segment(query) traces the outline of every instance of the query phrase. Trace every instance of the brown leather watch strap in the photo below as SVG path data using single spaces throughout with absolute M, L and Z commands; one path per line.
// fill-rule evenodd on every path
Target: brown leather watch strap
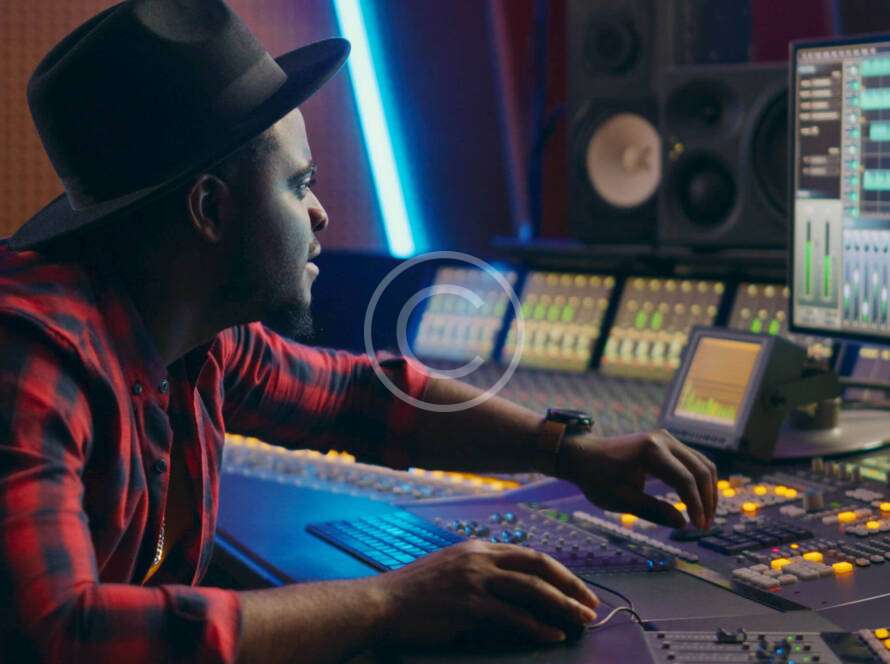
M 565 423 L 552 420 L 544 419 L 540 424 L 536 447 L 539 463 L 538 465 L 541 471 L 551 475 L 555 473 L 559 451 L 567 428 Z

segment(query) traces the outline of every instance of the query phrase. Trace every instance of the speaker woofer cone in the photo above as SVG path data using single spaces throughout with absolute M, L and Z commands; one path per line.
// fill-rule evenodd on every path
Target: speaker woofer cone
M 622 112 L 611 116 L 596 126 L 592 131 L 584 158 L 587 177 L 592 188 L 599 197 L 615 208 L 626 209 L 636 208 L 647 202 L 654 194 L 661 180 L 661 141 L 657 130 L 649 120 L 635 113 Z
M 674 168 L 670 183 L 670 194 L 674 207 L 689 221 L 698 226 L 707 227 L 718 226 L 728 220 L 736 206 L 736 183 L 729 168 L 716 156 L 705 153 L 699 153 L 686 156 L 679 161 Z

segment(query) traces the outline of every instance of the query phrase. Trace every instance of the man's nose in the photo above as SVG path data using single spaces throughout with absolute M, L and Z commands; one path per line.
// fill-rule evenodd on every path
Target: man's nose
M 312 230 L 315 232 L 323 231 L 327 226 L 329 222 L 329 218 L 324 208 L 316 196 L 312 193 L 310 193 L 311 199 L 308 208 Z

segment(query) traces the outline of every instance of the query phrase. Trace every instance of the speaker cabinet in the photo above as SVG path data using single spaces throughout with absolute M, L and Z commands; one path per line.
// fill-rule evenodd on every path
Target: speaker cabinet
M 780 248 L 785 246 L 787 229 L 787 66 L 783 63 L 675 67 L 664 72 L 659 102 L 660 132 L 664 140 L 664 179 L 659 193 L 658 236 L 660 244 L 705 249 L 740 248 Z
M 618 243 L 651 244 L 656 235 L 657 191 L 662 178 L 662 142 L 659 131 L 656 85 L 663 64 L 670 61 L 674 3 L 661 0 L 568 0 L 568 66 L 569 130 L 570 224 L 573 235 L 587 242 L 610 244 Z

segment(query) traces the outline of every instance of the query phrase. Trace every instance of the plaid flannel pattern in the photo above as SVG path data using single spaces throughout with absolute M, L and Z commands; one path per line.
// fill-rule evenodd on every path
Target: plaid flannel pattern
M 100 662 L 233 662 L 237 653 L 241 621 L 237 592 L 196 586 L 209 565 L 217 514 L 220 471 L 225 432 L 256 436 L 288 447 L 344 448 L 367 460 L 405 466 L 407 443 L 417 411 L 389 393 L 374 373 L 369 358 L 339 351 L 311 348 L 279 336 L 257 322 L 227 329 L 167 367 L 163 364 L 121 282 L 110 270 L 67 262 L 51 263 L 36 252 L 13 253 L 0 239 L 0 662 L 37 661 Z M 196 508 L 188 531 L 179 539 L 147 586 L 138 585 L 152 561 L 166 502 L 172 445 L 181 446 Z M 406 394 L 421 396 L 427 377 L 403 357 L 382 359 L 381 368 Z

